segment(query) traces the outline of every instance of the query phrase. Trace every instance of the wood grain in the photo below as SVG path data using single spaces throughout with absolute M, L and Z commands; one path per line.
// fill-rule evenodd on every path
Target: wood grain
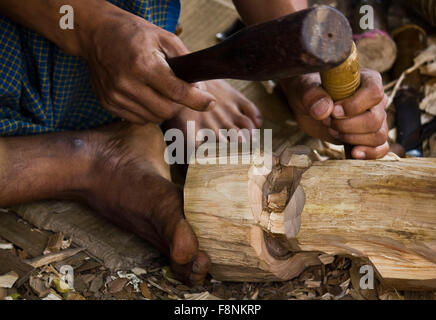
M 283 170 L 280 163 L 269 176 L 256 176 L 252 174 L 253 167 L 249 165 L 190 165 L 185 188 L 185 215 L 199 238 L 200 248 L 208 253 L 212 261 L 212 275 L 219 280 L 242 281 L 271 281 L 292 279 L 308 266 L 321 263 L 316 254 L 346 255 L 366 258 L 372 263 L 384 283 L 399 289 L 427 289 L 436 287 L 436 159 L 405 159 L 400 161 L 336 161 L 316 162 L 301 175 L 288 175 L 288 190 L 292 193 L 285 209 L 281 211 L 281 206 L 271 206 L 271 194 L 275 197 L 283 186 L 283 179 L 278 178 Z

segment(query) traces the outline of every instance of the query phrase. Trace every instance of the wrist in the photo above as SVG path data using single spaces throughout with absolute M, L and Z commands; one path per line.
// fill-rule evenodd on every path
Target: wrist
M 75 21 L 76 39 L 75 46 L 70 53 L 74 55 L 79 56 L 85 60 L 89 60 L 90 52 L 95 49 L 96 39 L 100 30 L 105 29 L 110 25 L 111 25 L 116 18 L 127 12 L 106 1 L 93 1 L 87 4 L 87 9 L 78 13 Z

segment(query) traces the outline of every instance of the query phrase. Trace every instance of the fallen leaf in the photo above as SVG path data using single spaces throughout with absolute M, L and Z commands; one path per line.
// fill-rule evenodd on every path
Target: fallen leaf
M 144 298 L 151 300 L 153 298 L 151 293 L 146 283 L 142 282 L 139 286 L 140 286 L 141 293 Z
M 107 285 L 108 291 L 110 293 L 116 293 L 121 291 L 124 287 L 128 281 L 126 278 L 119 278 L 109 282 Z
M 184 298 L 187 300 L 221 300 L 221 299 L 211 294 L 207 291 L 200 293 L 184 294 Z
M 148 273 L 147 272 L 145 269 L 137 267 L 136 267 L 131 270 L 136 276 L 140 276 Z
M 69 292 L 70 289 L 68 283 L 67 283 L 61 279 L 57 278 L 54 278 L 51 283 L 53 287 L 54 287 L 56 291 L 63 294 Z
M 66 297 L 66 300 L 85 300 L 87 299 L 83 297 L 83 296 L 78 293 L 74 292 L 69 292 Z

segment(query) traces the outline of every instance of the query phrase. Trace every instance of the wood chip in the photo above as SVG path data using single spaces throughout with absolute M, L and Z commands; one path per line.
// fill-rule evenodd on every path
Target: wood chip
M 287 188 L 284 188 L 281 192 L 277 193 L 273 193 L 268 195 L 268 201 L 267 199 L 269 209 L 275 212 L 282 212 L 286 207 L 287 202 L 288 198 L 288 192 Z
M 0 243 L 0 249 L 5 250 L 10 250 L 14 248 L 12 243 Z
M 16 284 L 16 287 L 20 287 L 28 278 L 33 269 L 33 267 L 25 263 L 21 260 L 15 255 L 13 254 L 11 250 L 0 250 L 0 274 L 5 274 L 11 271 L 16 272 L 20 277 Z
M 74 249 L 70 249 L 64 250 L 59 252 L 41 256 L 31 259 L 24 261 L 28 264 L 36 268 L 56 262 L 58 262 L 68 258 L 86 249 L 84 248 L 76 248 Z
M 141 282 L 143 283 L 140 283 L 140 290 L 143 297 L 147 299 L 151 300 L 153 297 L 146 283 L 145 282 Z
M 116 293 L 121 291 L 124 287 L 128 281 L 128 279 L 124 278 L 119 278 L 111 281 L 107 284 L 107 288 L 109 293 Z
M 309 168 L 312 164 L 312 160 L 306 155 L 301 155 L 293 154 L 287 166 L 292 166 L 303 169 L 305 168 Z
M 44 298 L 41 300 L 62 300 L 62 297 L 58 294 L 52 289 L 51 289 L 49 294 Z
M 148 273 L 147 272 L 145 269 L 137 267 L 136 267 L 131 270 L 136 276 L 140 276 Z
M 430 152 L 430 156 L 432 157 L 436 157 L 436 133 L 430 138 L 429 142 Z
M 103 284 L 103 276 L 104 275 L 100 274 L 92 281 L 90 286 L 89 291 L 95 293 L 99 292 L 99 291 Z
M 18 216 L 12 213 L 8 212 L 0 212 L 0 236 L 9 242 L 14 244 L 22 249 L 28 253 L 33 257 L 41 255 L 46 245 L 48 240 L 49 234 L 48 232 L 41 232 L 40 230 L 34 229 L 28 224 L 24 223 Z
M 433 62 L 428 64 L 427 64 L 421 67 L 420 70 L 421 74 L 428 76 L 436 77 L 436 61 Z
M 425 97 L 420 104 L 420 109 L 433 116 L 436 116 L 436 92 L 433 92 L 433 93 Z
M 56 253 L 59 252 L 62 246 L 64 238 L 64 234 L 60 232 L 54 234 L 49 237 L 47 245 L 43 252 L 44 255 L 52 253 Z
M 7 289 L 5 288 L 0 288 L 0 300 L 3 300 L 7 295 Z
M 71 246 L 72 242 L 72 240 L 70 237 L 69 239 L 63 240 L 61 245 L 61 249 L 63 250 L 67 249 Z
M 221 299 L 211 294 L 208 291 L 200 293 L 184 294 L 184 298 L 187 300 L 221 300 Z
M 100 262 L 93 260 L 91 260 L 86 262 L 76 269 L 75 268 L 75 272 L 79 273 L 87 271 L 101 267 L 101 263 L 98 263 Z
M 385 161 L 390 162 L 397 161 L 401 161 L 401 158 L 399 156 L 392 152 L 389 152 L 386 156 L 380 159 L 377 160 L 380 161 Z
M 29 285 L 34 293 L 40 298 L 43 298 L 47 296 L 50 292 L 50 288 L 51 287 L 47 286 L 46 282 L 39 278 L 35 276 L 30 276 L 29 281 Z
M 76 292 L 69 292 L 66 297 L 66 300 L 85 300 L 87 299 L 83 297 L 83 296 Z
M 321 264 L 327 265 L 333 263 L 335 259 L 335 257 L 336 256 L 327 254 L 323 254 L 319 256 L 318 255 L 319 260 L 323 263 Z
M 15 283 L 18 280 L 19 276 L 15 271 L 11 271 L 1 276 L 0 277 L 0 288 L 12 288 L 12 287 Z
M 305 287 L 310 288 L 317 288 L 321 287 L 321 281 L 306 280 L 304 284 L 305 284 Z

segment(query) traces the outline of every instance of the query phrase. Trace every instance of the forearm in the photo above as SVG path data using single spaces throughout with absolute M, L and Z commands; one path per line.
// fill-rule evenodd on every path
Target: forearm
M 71 6 L 74 10 L 74 29 L 62 29 L 59 23 L 63 14 L 60 13 L 60 8 L 67 3 L 63 0 L 0 0 L 0 13 L 19 24 L 24 26 L 40 34 L 54 43 L 66 52 L 73 55 L 81 56 L 84 43 L 87 42 L 94 28 L 98 27 L 98 22 L 105 13 L 116 11 L 118 8 L 103 0 L 69 0 L 67 4 Z
M 253 24 L 263 22 L 270 20 L 289 14 L 302 10 L 308 7 L 308 3 L 307 0 L 273 0 L 275 1 L 267 0 L 233 0 L 234 3 L 241 17 L 246 24 Z

